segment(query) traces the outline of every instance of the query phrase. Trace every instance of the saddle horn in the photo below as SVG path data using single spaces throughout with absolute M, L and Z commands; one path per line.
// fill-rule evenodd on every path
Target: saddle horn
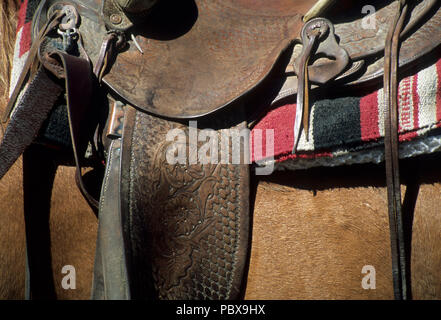
M 137 14 L 144 13 L 150 10 L 158 1 L 159 0 L 114 0 L 123 11 L 130 14 Z
M 145 16 L 159 0 L 104 0 L 102 6 L 102 14 L 107 27 L 111 30 L 115 30 L 124 31 L 130 28 L 135 24 L 136 24 L 137 18 Z

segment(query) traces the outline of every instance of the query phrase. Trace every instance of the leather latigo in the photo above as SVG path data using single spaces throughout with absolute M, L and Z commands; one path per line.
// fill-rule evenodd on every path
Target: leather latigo
M 166 149 L 174 142 L 167 142 L 165 138 L 168 131 L 177 128 L 188 131 L 186 126 L 174 122 L 156 118 L 141 112 L 136 112 L 132 136 L 128 131 L 122 152 L 132 153 L 130 163 L 122 163 L 128 170 L 125 175 L 130 182 L 127 192 L 128 202 L 127 228 L 131 237 L 131 249 L 132 273 L 137 279 L 132 279 L 134 296 L 145 296 L 149 294 L 161 299 L 236 299 L 240 297 L 240 291 L 248 249 L 249 211 L 249 165 L 218 164 L 176 165 L 167 164 Z M 145 135 L 145 128 L 149 128 L 149 134 Z

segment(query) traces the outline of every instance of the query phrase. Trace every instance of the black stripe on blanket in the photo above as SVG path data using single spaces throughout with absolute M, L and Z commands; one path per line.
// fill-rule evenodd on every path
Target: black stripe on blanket
M 360 107 L 359 108 L 360 98 L 356 97 L 343 97 L 341 98 L 321 100 L 314 102 L 315 108 L 312 121 L 313 129 L 314 146 L 315 150 L 324 149 L 328 149 L 332 147 L 341 146 L 351 147 L 361 142 Z
M 28 0 L 27 6 L 26 9 L 25 23 L 31 22 L 34 14 L 41 0 Z

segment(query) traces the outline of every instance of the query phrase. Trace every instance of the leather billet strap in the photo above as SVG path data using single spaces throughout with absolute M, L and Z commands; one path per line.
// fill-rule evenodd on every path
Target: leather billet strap
M 45 66 L 49 68 L 59 77 L 65 79 L 65 88 L 69 125 L 76 168 L 76 181 L 82 194 L 91 206 L 98 208 L 98 201 L 90 195 L 85 186 L 81 174 L 82 162 L 87 146 L 87 135 L 84 134 L 88 131 L 85 126 L 88 113 L 91 106 L 93 85 L 93 76 L 91 66 L 88 60 L 70 55 L 61 51 L 57 51 L 47 55 L 47 59 L 44 62 Z
M 392 266 L 392 271 L 395 299 L 405 299 L 409 298 L 410 290 L 407 283 L 407 254 L 405 248 L 405 243 L 401 199 L 400 180 L 399 176 L 398 121 L 398 68 L 399 38 L 406 17 L 407 7 L 406 1 L 400 0 L 400 5 L 388 34 L 385 47 L 384 80 L 384 99 L 386 108 L 385 123 L 385 157 L 388 205 L 391 246 Z
M 22 97 L 17 103 L 0 145 L 0 178 L 8 171 L 21 154 L 23 154 L 34 141 L 52 109 L 62 93 L 66 91 L 66 96 L 71 137 L 77 170 L 76 176 L 83 194 L 89 202 L 91 206 L 96 205 L 96 200 L 91 197 L 85 189 L 80 172 L 81 166 L 81 160 L 84 154 L 84 139 L 82 133 L 86 131 L 80 127 L 84 122 L 85 114 L 89 108 L 92 91 L 91 69 L 88 61 L 77 57 L 71 56 L 61 52 L 57 52 L 47 56 L 47 60 L 40 67 L 24 92 Z M 27 258 L 26 295 L 29 299 L 33 293 L 38 297 L 45 293 L 44 287 L 40 287 L 41 277 L 31 276 L 33 274 L 41 272 L 41 266 L 38 262 L 41 246 L 37 235 L 49 230 L 42 229 L 36 230 L 40 224 L 35 215 L 29 215 L 29 206 L 26 199 L 35 199 L 35 195 L 40 193 L 29 190 L 25 193 L 25 215 L 27 235 Z M 23 159 L 24 178 L 38 176 L 39 170 L 47 167 L 36 164 L 34 159 L 29 155 Z M 50 64 L 52 69 L 57 69 L 56 76 L 65 79 L 64 83 L 55 77 L 54 73 L 45 68 Z M 32 207 L 31 210 L 41 210 L 40 207 Z M 30 186 L 41 188 L 34 182 Z M 38 199 L 31 204 L 41 204 Z M 50 176 L 42 177 L 50 180 Z M 60 65 L 56 59 L 62 61 Z

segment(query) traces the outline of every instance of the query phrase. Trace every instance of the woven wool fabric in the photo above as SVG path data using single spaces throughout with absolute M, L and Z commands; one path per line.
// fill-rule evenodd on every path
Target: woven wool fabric
M 266 160 L 280 162 L 295 159 L 331 158 L 335 156 L 370 149 L 383 143 L 385 106 L 383 88 L 361 97 L 340 97 L 315 101 L 311 107 L 310 118 L 309 138 L 306 142 L 305 135 L 301 133 L 297 154 L 292 154 L 294 139 L 294 122 L 296 110 L 296 104 L 288 104 L 269 111 L 254 127 L 251 136 L 250 144 L 261 147 L 261 152 L 251 151 L 252 161 Z M 398 90 L 399 110 L 399 138 L 401 142 L 415 141 L 422 137 L 437 134 L 441 119 L 441 58 L 435 63 L 419 71 L 415 74 L 404 78 L 400 81 Z M 274 130 L 274 151 L 266 150 L 266 134 L 259 133 L 259 139 L 254 139 L 256 130 L 263 132 L 269 129 Z

